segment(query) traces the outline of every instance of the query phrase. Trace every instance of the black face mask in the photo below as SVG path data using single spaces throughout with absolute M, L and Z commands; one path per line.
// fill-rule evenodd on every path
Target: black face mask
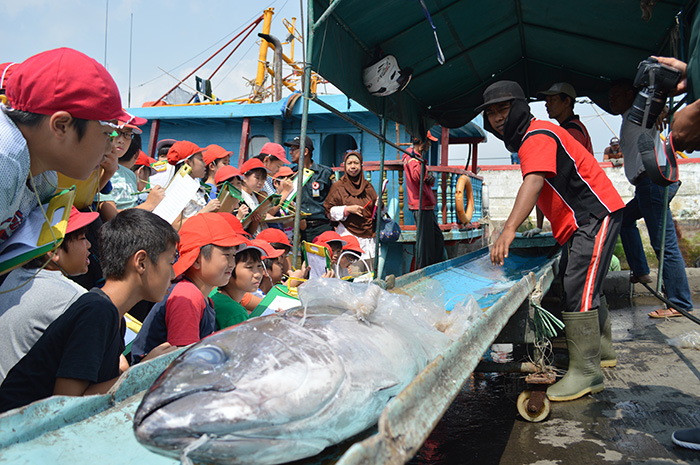
M 504 141 L 507 149 L 511 152 L 517 152 L 519 149 L 525 134 L 533 117 L 530 111 L 530 107 L 526 101 L 514 98 L 511 102 L 511 108 L 505 121 L 503 136 L 494 130 L 485 114 L 484 115 L 484 129 L 485 129 L 499 139 Z

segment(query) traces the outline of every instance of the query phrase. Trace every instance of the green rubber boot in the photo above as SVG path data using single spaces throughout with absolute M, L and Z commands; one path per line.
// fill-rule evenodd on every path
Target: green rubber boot
M 600 363 L 601 345 L 598 310 L 592 310 L 587 312 L 563 312 L 562 314 L 565 325 L 565 331 L 569 356 L 569 364 L 568 371 L 561 380 L 548 388 L 547 395 L 551 401 L 567 401 L 577 399 L 589 393 L 596 393 L 604 390 L 604 380 Z
M 599 325 L 601 337 L 601 367 L 606 368 L 616 367 L 617 359 L 612 343 L 611 324 L 606 297 L 602 294 L 600 297 L 600 306 L 598 310 Z M 554 358 L 554 365 L 560 369 L 567 369 L 569 365 L 569 359 L 568 354 L 557 354 Z
M 615 351 L 612 344 L 611 321 L 609 316 L 607 300 L 605 296 L 601 294 L 600 299 L 600 306 L 598 310 L 599 325 L 601 338 L 601 367 L 606 368 L 615 367 L 617 363 L 617 359 Z

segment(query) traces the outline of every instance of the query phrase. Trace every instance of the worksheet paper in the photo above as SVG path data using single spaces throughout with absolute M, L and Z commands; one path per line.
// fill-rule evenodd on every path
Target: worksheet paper
M 172 224 L 178 217 L 190 200 L 192 200 L 200 186 L 200 182 L 187 174 L 183 175 L 178 172 L 175 176 L 166 190 L 164 198 L 152 212 Z

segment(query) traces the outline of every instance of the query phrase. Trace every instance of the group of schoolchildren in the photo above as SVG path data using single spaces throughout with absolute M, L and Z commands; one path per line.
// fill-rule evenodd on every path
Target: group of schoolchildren
M 280 207 L 258 215 L 254 210 L 266 196 L 277 192 L 283 202 L 294 189 L 283 145 L 266 143 L 260 154 L 236 167 L 228 165 L 232 152 L 214 144 L 202 148 L 189 141 L 160 140 L 155 154 L 178 170 L 186 163 L 190 176 L 200 182 L 200 188 L 172 224 L 152 212 L 166 196 L 164 186 L 151 185 L 149 178 L 156 173 L 157 160 L 140 151 L 140 128 L 146 121 L 123 111 L 116 83 L 101 64 L 77 51 L 63 47 L 38 54 L 21 63 L 0 65 L 0 86 L 3 92 L 0 122 L 0 245 L 24 227 L 29 212 L 44 205 L 62 187 L 61 176 L 80 188 L 90 185 L 89 201 L 72 207 L 61 243 L 53 250 L 0 277 L 0 413 L 54 395 L 80 396 L 107 392 L 129 366 L 196 342 L 216 331 L 245 321 L 274 285 L 299 286 L 309 274 L 305 263 L 297 270 L 291 270 L 289 231 L 282 222 L 274 223 Z M 313 241 L 323 247 L 342 270 L 364 254 L 356 237 L 326 230 Z M 147 302 L 143 324 L 131 346 L 130 361 L 125 356 L 125 314 Z M 222 211 L 219 193 L 229 185 L 241 192 L 231 211 Z M 334 277 L 334 271 L 328 268 L 321 276 Z M 284 145 L 298 148 L 298 138 Z M 89 268 L 98 268 L 98 273 L 87 273 Z

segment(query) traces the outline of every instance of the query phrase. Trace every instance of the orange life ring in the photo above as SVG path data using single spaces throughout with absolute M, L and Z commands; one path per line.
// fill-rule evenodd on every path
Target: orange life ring
M 456 212 L 459 223 L 466 225 L 470 223 L 473 215 L 474 207 L 474 202 L 473 191 L 471 181 L 468 175 L 461 175 L 457 181 L 455 195 L 455 202 Z M 465 211 L 464 198 L 466 192 L 467 202 L 466 209 Z

